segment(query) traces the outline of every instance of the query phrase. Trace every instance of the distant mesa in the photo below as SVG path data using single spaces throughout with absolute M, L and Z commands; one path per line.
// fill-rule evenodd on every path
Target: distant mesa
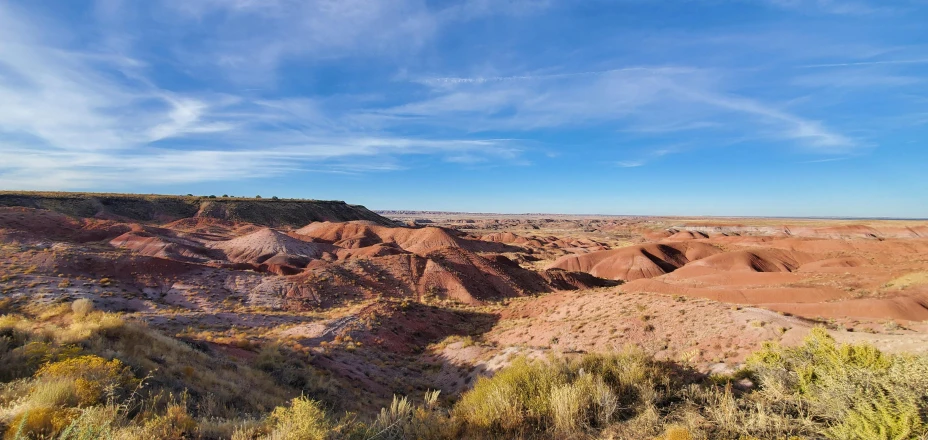
M 275 227 L 299 227 L 315 221 L 345 221 L 360 220 L 386 226 L 395 225 L 393 221 L 379 215 L 359 205 L 350 205 L 342 201 L 250 199 L 240 198 L 216 198 L 189 196 L 109 194 L 92 193 L 41 192 L 0 192 L 0 206 L 17 206 L 48 210 L 80 218 L 92 218 L 142 222 L 166 222 L 188 218 L 210 218 Z

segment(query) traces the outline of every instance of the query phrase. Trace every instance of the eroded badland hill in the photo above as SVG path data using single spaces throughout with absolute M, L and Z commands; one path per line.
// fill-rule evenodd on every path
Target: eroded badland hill
M 162 396 L 121 419 L 126 428 L 138 414 L 162 414 L 173 405 L 186 416 L 166 423 L 165 436 L 216 438 L 273 436 L 304 394 L 326 412 L 325 436 L 367 438 L 486 438 L 655 438 L 681 426 L 693 438 L 776 438 L 786 433 L 809 439 L 835 424 L 776 402 L 776 416 L 743 415 L 735 402 L 729 424 L 686 403 L 732 398 L 756 399 L 766 376 L 740 374 L 752 354 L 770 342 L 799 347 L 810 336 L 873 346 L 888 357 L 924 353 L 928 340 L 928 222 L 774 219 L 714 219 L 576 216 L 506 216 L 372 211 L 342 202 L 89 194 L 1 193 L 0 198 L 0 283 L 2 306 L 0 360 L 4 361 L 1 422 L 8 434 L 30 429 L 56 436 L 85 413 L 73 408 L 106 407 L 103 389 L 66 400 L 38 401 L 33 392 L 56 374 L 90 380 L 60 364 L 99 355 L 99 362 L 118 362 L 134 380 L 142 378 Z M 478 419 L 473 400 L 481 378 L 541 365 L 524 359 L 570 362 L 623 352 L 624 374 L 638 367 L 639 379 L 611 377 L 602 367 L 564 368 L 559 392 L 568 392 L 587 373 L 604 377 L 598 395 L 612 404 L 577 403 L 577 408 L 516 409 L 512 420 Z M 417 411 L 396 408 L 394 395 L 418 399 L 431 389 L 441 392 Z M 128 399 L 133 386 L 112 378 L 110 399 Z M 721 387 L 700 397 L 679 391 L 696 386 Z M 853 395 L 836 411 L 851 411 Z M 336 415 L 354 413 L 351 424 Z

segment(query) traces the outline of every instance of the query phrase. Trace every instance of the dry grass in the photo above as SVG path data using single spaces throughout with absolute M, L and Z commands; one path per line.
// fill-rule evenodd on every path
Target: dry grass
M 919 272 L 913 272 L 894 279 L 884 285 L 884 288 L 899 290 L 901 290 L 916 286 L 928 285 L 928 272 L 924 271 Z
M 103 405 L 114 405 L 127 399 L 142 378 L 148 377 L 142 398 L 151 400 L 150 405 L 156 408 L 143 417 L 147 423 L 157 417 L 169 417 L 160 421 L 176 426 L 180 409 L 175 408 L 173 415 L 167 413 L 165 393 L 180 393 L 188 389 L 196 399 L 183 399 L 184 410 L 195 408 L 198 416 L 210 419 L 237 419 L 259 417 L 296 394 L 292 388 L 281 386 L 268 374 L 246 365 L 236 365 L 154 331 L 138 323 L 128 322 L 113 314 L 92 311 L 82 315 L 55 310 L 33 315 L 0 315 L 0 378 L 5 384 L 0 396 L 0 428 L 9 432 L 24 429 L 30 432 L 57 432 L 81 416 L 83 411 Z M 133 419 L 119 422 L 132 425 L 141 422 Z
M 78 318 L 82 318 L 91 312 L 94 308 L 93 303 L 90 299 L 82 298 L 74 301 L 71 307 L 75 317 Z
M 292 400 L 289 407 L 278 407 L 270 414 L 269 419 L 274 427 L 267 438 L 277 440 L 323 440 L 327 438 L 332 426 L 325 412 L 318 402 L 301 397 Z
M 837 440 L 916 439 L 928 436 L 928 356 L 888 355 L 866 345 L 839 345 L 819 328 L 802 345 L 791 348 L 769 344 L 749 358 L 748 369 L 734 375 L 705 377 L 676 362 L 658 361 L 632 348 L 615 353 L 535 360 L 519 359 L 490 378 L 483 378 L 451 404 L 443 407 L 436 392 L 428 392 L 422 401 L 400 396 L 371 418 L 337 412 L 331 402 L 340 398 L 334 386 L 320 399 L 307 396 L 293 398 L 292 389 L 319 389 L 310 366 L 284 345 L 264 345 L 251 365 L 231 366 L 188 345 L 111 314 L 66 304 L 27 315 L 0 316 L 0 363 L 4 365 L 0 398 L 0 427 L 8 438 L 84 438 L 385 439 L 579 439 L 596 438 L 684 440 L 725 439 L 833 439 Z M 741 386 L 747 378 L 754 386 Z

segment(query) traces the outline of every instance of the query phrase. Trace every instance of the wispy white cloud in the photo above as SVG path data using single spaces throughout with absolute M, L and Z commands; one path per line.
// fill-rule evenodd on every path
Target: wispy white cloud
M 658 160 L 663 157 L 684 151 L 685 149 L 683 145 L 671 145 L 669 146 L 650 147 L 639 153 L 637 159 L 631 159 L 621 160 L 615 163 L 617 166 L 625 168 L 640 167 Z
M 846 62 L 840 63 L 831 63 L 815 64 L 801 65 L 796 67 L 803 68 L 821 68 L 844 67 L 869 66 L 882 65 L 895 65 L 918 64 L 924 64 L 928 63 L 928 58 L 921 58 L 919 59 L 887 60 L 867 61 Z
M 178 33 L 187 32 L 189 27 L 208 21 L 217 21 L 223 24 L 213 33 L 195 35 L 199 43 L 192 47 L 179 47 L 178 51 L 187 52 L 189 64 L 197 70 L 210 69 L 241 83 L 272 84 L 276 78 L 277 68 L 285 61 L 302 58 L 320 60 L 344 58 L 361 55 L 385 59 L 403 59 L 416 53 L 446 25 L 493 15 L 518 16 L 529 15 L 547 8 L 552 2 L 545 0 L 465 0 L 446 4 L 412 0 L 158 0 L 153 3 L 178 19 Z
M 202 119 L 209 109 L 208 104 L 199 100 L 188 98 L 176 98 L 168 96 L 164 98 L 172 109 L 167 113 L 168 121 L 158 124 L 147 131 L 149 141 L 156 141 L 180 136 L 185 134 L 206 133 L 217 133 L 231 130 L 235 128 L 234 124 L 228 121 L 214 122 L 204 122 Z
M 49 189 L 85 188 L 147 184 L 168 184 L 218 181 L 277 176 L 306 170 L 350 173 L 399 170 L 403 167 L 390 161 L 389 154 L 429 154 L 442 153 L 451 161 L 461 157 L 479 158 L 486 155 L 504 160 L 516 157 L 520 150 L 504 141 L 448 141 L 378 138 L 353 138 L 307 139 L 305 144 L 295 143 L 291 145 L 243 150 L 216 150 L 212 149 L 174 150 L 155 148 L 137 149 L 118 153 L 58 150 L 40 150 L 28 145 L 16 145 L 6 142 L 0 150 L 0 187 Z
M 418 79 L 413 81 L 432 86 L 443 85 L 478 84 L 500 82 L 535 80 L 552 80 L 569 78 L 599 76 L 605 74 L 625 72 L 676 73 L 682 73 L 693 72 L 699 69 L 687 67 L 664 67 L 632 66 L 628 67 L 604 70 L 577 72 L 571 72 L 551 74 L 539 74 L 504 76 L 476 77 L 434 77 Z
M 264 177 L 318 167 L 321 162 L 328 163 L 327 169 L 350 172 L 397 169 L 395 165 L 352 166 L 346 157 L 379 157 L 382 165 L 390 155 L 444 155 L 450 159 L 464 157 L 491 157 L 507 161 L 521 152 L 513 141 L 440 138 L 395 135 L 388 132 L 371 132 L 351 125 L 350 119 L 311 99 L 255 100 L 227 94 L 185 93 L 161 89 L 148 80 L 142 63 L 116 54 L 72 50 L 57 46 L 54 36 L 44 35 L 26 13 L 0 2 L 0 102 L 4 103 L 0 108 L 0 187 L 70 188 L 93 187 L 121 182 L 144 183 L 172 183 Z M 231 6 L 245 9 L 267 5 L 241 1 Z
M 806 164 L 823 163 L 834 162 L 843 161 L 848 159 L 848 157 L 839 157 L 835 158 L 828 158 L 812 160 L 804 161 L 803 161 L 799 163 Z
M 277 80 L 278 67 L 286 61 L 309 57 L 317 60 L 345 58 L 361 54 L 371 56 L 394 57 L 414 52 L 435 33 L 439 24 L 437 16 L 426 8 L 424 3 L 416 0 L 270 0 L 264 1 L 242 0 L 158 0 L 151 3 L 154 14 L 170 16 L 178 59 L 193 71 L 222 76 L 237 83 L 273 86 Z M 205 34 L 196 31 L 204 23 L 219 23 Z
M 659 121 L 649 124 L 638 124 L 627 129 L 626 131 L 638 133 L 664 134 L 669 133 L 690 131 L 719 129 L 724 128 L 725 124 L 719 121 L 696 120 L 694 121 L 673 121 L 669 122 L 665 121 Z
M 773 134 L 780 137 L 795 139 L 810 149 L 826 152 L 844 152 L 857 146 L 855 141 L 824 126 L 821 122 L 807 119 L 801 117 L 751 99 L 737 96 L 709 93 L 691 90 L 680 90 L 680 92 L 694 99 L 716 107 L 732 110 L 744 114 L 758 117 L 764 123 L 773 125 L 776 130 Z
M 854 140 L 828 127 L 822 122 L 806 118 L 761 101 L 716 90 L 719 86 L 710 78 L 720 73 L 710 70 L 689 68 L 635 67 L 592 72 L 494 77 L 446 78 L 425 82 L 433 86 L 434 96 L 422 101 L 401 105 L 380 113 L 387 117 L 397 117 L 465 127 L 478 127 L 483 130 L 530 130 L 566 126 L 580 126 L 613 122 L 634 131 L 669 132 L 690 129 L 735 129 L 734 124 L 749 124 L 742 128 L 762 127 L 756 134 L 775 140 L 792 140 L 805 149 L 822 152 L 846 151 L 857 146 Z M 731 114 L 742 117 L 738 122 L 729 118 Z
M 928 78 L 912 75 L 900 74 L 881 71 L 856 69 L 843 69 L 839 71 L 829 71 L 795 76 L 790 80 L 791 84 L 807 87 L 821 87 L 826 88 L 849 87 L 871 88 L 884 87 L 906 87 L 926 82 Z
M 403 169 L 403 155 L 433 155 L 441 161 L 462 164 L 523 163 L 532 142 L 561 130 L 619 133 L 630 138 L 693 137 L 706 146 L 732 139 L 823 154 L 846 154 L 865 143 L 851 118 L 830 118 L 814 91 L 838 85 L 868 90 L 881 85 L 907 87 L 922 81 L 917 74 L 891 70 L 928 62 L 912 50 L 895 53 L 896 61 L 871 61 L 892 52 L 884 46 L 857 41 L 807 42 L 799 32 L 765 32 L 646 35 L 630 46 L 617 38 L 616 49 L 575 64 L 570 53 L 532 57 L 515 50 L 498 59 L 448 62 L 449 55 L 430 45 L 447 28 L 484 17 L 498 16 L 515 20 L 559 6 L 553 1 L 506 1 L 472 0 L 443 5 L 415 0 L 163 0 L 143 4 L 121 0 L 98 1 L 102 37 L 73 38 L 65 26 L 34 21 L 21 5 L 0 3 L 0 185 L 29 184 L 63 188 L 132 179 L 137 182 L 172 183 L 274 176 L 301 171 L 360 172 Z M 340 95 L 317 95 L 301 82 L 328 81 L 330 72 L 314 66 L 344 59 L 372 71 L 362 78 L 348 78 Z M 778 7 L 844 14 L 868 12 L 830 1 L 767 0 Z M 614 148 L 619 166 L 642 166 L 670 153 L 639 153 L 627 142 Z M 132 32 L 133 22 L 152 15 L 164 45 L 156 53 L 138 41 L 145 32 Z M 301 83 L 296 93 L 284 93 L 278 76 L 288 63 L 296 64 L 287 80 Z M 865 60 L 821 65 L 816 60 Z M 175 75 L 191 83 L 177 85 Z M 496 42 L 472 42 L 494 47 Z
M 493 15 L 508 15 L 517 16 L 530 15 L 548 9 L 558 1 L 555 0 L 463 0 L 453 4 L 446 8 L 436 12 L 445 20 L 469 20 L 481 17 Z
M 877 13 L 887 13 L 895 10 L 881 3 L 871 3 L 862 1 L 846 0 L 761 0 L 773 6 L 807 12 L 822 12 L 831 14 L 848 15 L 867 15 Z

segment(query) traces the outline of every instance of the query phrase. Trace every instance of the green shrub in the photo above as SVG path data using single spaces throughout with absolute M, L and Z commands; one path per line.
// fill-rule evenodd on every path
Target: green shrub
M 464 395 L 455 407 L 455 414 L 470 426 L 485 430 L 510 432 L 518 430 L 524 426 L 532 425 L 541 430 L 547 425 L 543 419 L 549 413 L 548 400 L 550 391 L 554 386 L 566 383 L 568 379 L 563 376 L 563 372 L 541 362 L 530 362 L 525 359 L 518 359 L 510 366 L 496 373 L 492 378 L 480 378 L 473 389 Z
M 13 418 L 4 436 L 5 439 L 50 438 L 54 436 L 63 429 L 70 424 L 75 415 L 72 410 L 66 409 L 43 407 L 37 407 L 35 408 L 30 408 Z
M 659 363 L 637 352 L 628 351 L 623 353 L 607 355 L 587 355 L 577 360 L 530 361 L 521 358 L 491 378 L 481 378 L 472 390 L 464 394 L 452 412 L 469 430 L 502 433 L 530 432 L 568 435 L 603 427 L 614 421 L 620 414 L 620 407 L 629 408 L 655 396 L 653 388 L 659 382 L 673 381 L 673 374 Z
M 918 356 L 888 355 L 869 345 L 837 344 L 824 328 L 814 328 L 801 346 L 795 347 L 783 347 L 777 344 L 768 344 L 748 359 L 748 365 L 755 373 L 762 389 L 770 398 L 788 402 L 807 411 L 813 418 L 823 421 L 826 426 L 822 433 L 833 439 L 908 439 L 928 435 L 924 415 L 928 409 L 928 357 Z
M 284 440 L 323 440 L 327 438 L 332 425 L 318 402 L 304 397 L 291 399 L 290 407 L 278 407 L 271 414 L 269 418 L 273 425 L 273 429 L 270 438 Z
M 86 355 L 44 365 L 36 374 L 37 382 L 37 387 L 52 384 L 57 388 L 72 387 L 76 400 L 73 404 L 77 406 L 86 406 L 98 403 L 105 397 L 105 393 L 115 393 L 134 382 L 134 378 L 128 367 L 117 359 L 107 360 L 95 355 Z
M 848 410 L 844 419 L 825 432 L 831 438 L 839 440 L 890 440 L 920 438 L 925 434 L 925 427 L 921 417 L 918 403 L 906 397 L 898 398 L 892 396 L 882 395 L 875 397 L 861 394 L 854 400 L 852 408 Z

